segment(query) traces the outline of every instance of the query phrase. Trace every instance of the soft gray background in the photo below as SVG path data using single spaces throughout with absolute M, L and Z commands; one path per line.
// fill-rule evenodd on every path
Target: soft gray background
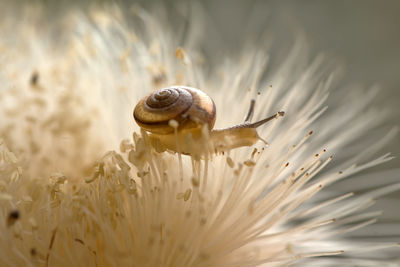
M 133 4 L 138 4 L 146 8 L 151 12 L 161 5 L 169 11 L 165 15 L 170 25 L 181 24 L 187 16 L 199 17 L 199 14 L 192 14 L 193 10 L 204 10 L 200 16 L 204 25 L 203 35 L 199 37 L 200 49 L 206 56 L 207 61 L 219 60 L 223 56 L 235 55 L 249 43 L 253 43 L 262 48 L 263 42 L 261 38 L 267 36 L 274 40 L 273 47 L 289 47 L 293 44 L 294 38 L 299 32 L 305 36 L 310 50 L 310 58 L 320 53 L 325 54 L 327 58 L 341 66 L 345 71 L 341 81 L 342 85 L 357 84 L 366 88 L 378 84 L 382 89 L 381 93 L 375 103 L 377 107 L 392 107 L 393 115 L 385 125 L 385 129 L 395 125 L 400 127 L 400 0 L 261 0 L 206 0 L 202 1 L 188 0 L 142 0 L 138 1 L 124 0 L 94 0 L 70 1 L 63 0 L 57 1 L 41 0 L 54 9 L 53 15 L 57 16 L 57 12 L 63 12 L 62 5 L 67 6 L 79 3 L 79 5 L 113 3 L 129 6 Z M 378 167 L 382 169 L 389 168 L 400 168 L 400 134 L 387 148 L 397 159 Z M 284 49 L 272 49 L 273 51 L 287 51 Z M 190 6 L 198 7 L 191 10 Z
M 205 5 L 219 32 L 229 43 L 234 44 L 233 49 L 238 48 L 243 38 L 252 34 L 252 30 L 257 31 L 258 25 L 263 24 L 280 40 L 290 39 L 294 32 L 300 30 L 306 35 L 311 52 L 316 53 L 322 52 L 335 59 L 345 68 L 344 83 L 354 83 L 363 85 L 367 87 L 376 84 L 382 86 L 382 92 L 376 104 L 394 107 L 394 113 L 389 124 L 400 125 L 400 0 L 340 0 L 320 1 L 316 0 L 296 1 L 232 1 L 228 0 L 216 1 L 208 0 Z M 398 158 L 400 154 L 400 137 L 398 136 L 392 143 L 389 149 Z M 384 166 L 388 167 L 400 167 L 400 160 L 396 159 Z
M 393 115 L 387 125 L 400 125 L 400 0 L 331 0 L 327 1 L 311 0 L 294 1 L 226 0 L 209 0 L 200 1 L 208 18 L 208 24 L 214 26 L 208 30 L 213 38 L 206 43 L 211 50 L 218 42 L 220 47 L 225 47 L 228 53 L 234 53 L 243 47 L 245 41 L 255 39 L 265 32 L 272 34 L 280 43 L 275 45 L 284 46 L 283 42 L 287 42 L 290 46 L 296 33 L 301 32 L 306 38 L 312 56 L 322 52 L 344 68 L 343 84 L 357 84 L 367 87 L 378 84 L 383 90 L 376 101 L 377 106 L 393 107 Z M 397 158 L 381 167 L 386 168 L 400 167 L 400 136 L 398 135 L 388 148 Z M 171 10 L 180 5 L 181 1 L 169 1 Z

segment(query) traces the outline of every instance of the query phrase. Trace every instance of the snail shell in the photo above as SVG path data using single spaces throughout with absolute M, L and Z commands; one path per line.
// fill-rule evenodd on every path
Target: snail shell
M 200 90 L 194 88 L 182 86 L 173 86 L 168 88 L 164 88 L 156 91 L 143 98 L 136 106 L 134 110 L 134 118 L 137 124 L 143 129 L 152 133 L 162 135 L 174 133 L 174 128 L 169 125 L 169 120 L 174 120 L 178 122 L 178 130 L 186 130 L 197 129 L 207 123 L 209 131 L 213 128 L 216 118 L 216 108 L 212 99 Z

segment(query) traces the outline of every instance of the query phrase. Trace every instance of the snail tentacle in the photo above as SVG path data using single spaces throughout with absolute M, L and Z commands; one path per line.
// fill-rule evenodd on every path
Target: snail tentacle
M 257 128 L 262 125 L 273 119 L 283 116 L 284 116 L 285 112 L 284 111 L 280 111 L 278 112 L 274 115 L 261 120 L 254 123 L 249 124 L 248 128 L 249 127 L 254 128 Z
M 252 99 L 250 103 L 249 111 L 248 112 L 245 118 L 244 122 L 250 122 L 254 114 L 255 102 L 256 102 L 255 99 Z

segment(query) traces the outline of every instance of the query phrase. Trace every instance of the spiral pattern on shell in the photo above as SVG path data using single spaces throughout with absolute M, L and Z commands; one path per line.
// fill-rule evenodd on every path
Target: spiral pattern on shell
M 216 116 L 216 109 L 213 100 L 207 95 L 198 89 L 182 86 L 174 86 L 167 88 L 161 89 L 154 92 L 143 98 L 136 106 L 134 110 L 134 118 L 137 124 L 144 130 L 157 134 L 169 134 L 174 132 L 174 130 L 169 124 L 170 119 L 179 122 L 179 130 L 185 129 L 198 128 L 199 125 L 208 124 L 210 130 L 214 125 Z

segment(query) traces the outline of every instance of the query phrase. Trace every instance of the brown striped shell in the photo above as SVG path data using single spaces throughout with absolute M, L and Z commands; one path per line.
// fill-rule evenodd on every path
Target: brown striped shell
M 202 91 L 194 88 L 182 86 L 172 86 L 172 87 L 161 89 L 154 92 L 145 97 L 136 105 L 133 115 L 136 122 L 141 128 L 152 133 L 159 134 L 169 134 L 174 132 L 174 128 L 169 125 L 169 120 L 176 120 L 179 124 L 178 130 L 196 128 L 207 123 L 210 130 L 213 128 L 216 117 L 216 108 L 212 99 Z

